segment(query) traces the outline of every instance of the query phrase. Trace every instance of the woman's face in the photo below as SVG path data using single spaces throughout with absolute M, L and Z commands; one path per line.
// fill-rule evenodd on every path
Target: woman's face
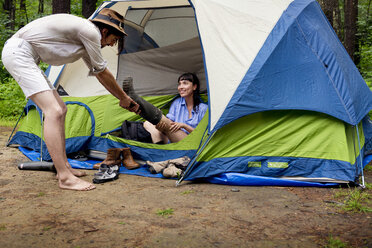
M 194 91 L 197 87 L 196 83 L 194 86 L 193 83 L 191 81 L 185 80 L 180 80 L 178 84 L 178 91 L 181 97 L 185 97 L 192 96 Z

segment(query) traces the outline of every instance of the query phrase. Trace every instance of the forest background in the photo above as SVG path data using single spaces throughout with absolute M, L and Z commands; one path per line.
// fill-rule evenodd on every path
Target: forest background
M 359 70 L 370 89 L 372 89 L 372 20 L 370 16 L 371 8 L 371 0 L 318 0 L 325 14 L 333 28 Z M 88 18 L 104 0 L 0 0 L 0 54 L 6 40 L 10 37 L 19 29 L 31 21 L 46 15 L 57 13 L 69 13 L 83 17 Z M 21 113 L 26 102 L 24 95 L 18 85 L 6 70 L 0 59 L 0 126 L 13 126 Z M 41 62 L 40 67 L 44 70 L 49 66 Z

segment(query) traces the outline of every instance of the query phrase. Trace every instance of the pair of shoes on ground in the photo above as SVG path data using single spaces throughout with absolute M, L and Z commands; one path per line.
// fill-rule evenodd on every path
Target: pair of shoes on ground
M 94 174 L 93 183 L 97 184 L 104 183 L 106 182 L 115 180 L 119 178 L 119 171 L 120 167 L 119 165 L 115 165 L 109 166 L 105 164 L 101 164 L 101 165 L 98 172 Z
M 154 162 L 148 161 L 146 162 L 148 166 L 151 173 L 153 174 L 162 173 L 164 177 L 169 178 L 179 177 L 183 172 L 186 168 L 190 161 L 190 158 L 186 156 L 180 158 L 163 161 L 158 162 Z
M 119 175 L 120 166 L 122 165 L 128 169 L 135 169 L 140 167 L 139 163 L 135 162 L 130 151 L 130 148 L 108 148 L 106 159 L 100 163 L 95 164 L 92 168 L 99 168 L 99 171 L 96 173 L 94 175 L 93 183 L 103 183 L 108 181 L 112 181 L 118 179 Z

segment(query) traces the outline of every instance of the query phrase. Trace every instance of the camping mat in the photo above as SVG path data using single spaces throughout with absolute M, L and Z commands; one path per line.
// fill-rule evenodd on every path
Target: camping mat
M 326 183 L 308 182 L 277 178 L 256 176 L 239 173 L 223 173 L 222 175 L 206 178 L 202 180 L 210 183 L 227 185 L 244 186 L 276 186 L 309 187 L 332 187 L 341 185 L 336 183 Z M 146 165 L 142 165 L 139 169 L 129 170 L 123 167 L 120 168 L 120 173 L 125 174 L 141 176 L 147 177 L 162 178 L 166 178 L 159 174 L 151 174 Z M 101 162 L 100 160 L 94 160 L 80 161 L 72 159 L 68 159 L 69 162 L 72 168 L 79 169 L 93 169 L 93 165 L 96 163 Z M 19 150 L 28 158 L 33 161 L 40 161 L 40 153 L 34 151 L 23 147 L 19 147 Z M 365 157 L 363 161 L 364 166 L 372 161 L 372 154 Z

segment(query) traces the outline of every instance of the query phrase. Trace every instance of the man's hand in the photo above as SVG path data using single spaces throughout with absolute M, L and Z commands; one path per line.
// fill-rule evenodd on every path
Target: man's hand
M 119 105 L 123 108 L 135 113 L 138 114 L 140 113 L 140 106 L 133 100 L 129 97 L 124 98 L 120 99 L 120 101 Z

